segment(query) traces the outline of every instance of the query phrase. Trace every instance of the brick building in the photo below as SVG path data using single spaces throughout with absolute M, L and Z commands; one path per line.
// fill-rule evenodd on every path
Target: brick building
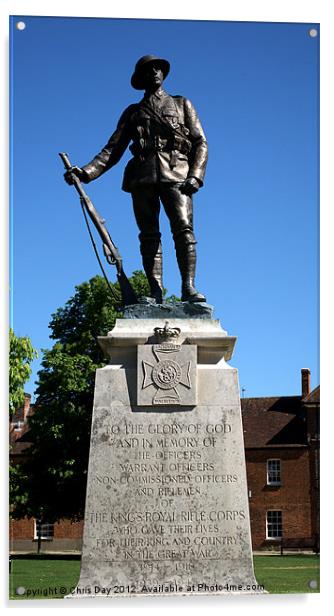
M 288 547 L 316 549 L 319 543 L 319 434 L 320 386 L 311 391 L 309 369 L 301 369 L 301 395 L 284 397 L 241 398 L 243 422 L 253 550 L 280 549 L 281 545 Z M 39 533 L 43 551 L 55 552 L 81 551 L 83 522 L 72 523 L 66 519 L 54 524 L 40 524 L 33 518 L 11 521 L 11 551 L 16 552 L 37 552 Z M 16 413 L 10 426 L 11 458 L 13 463 L 19 463 L 28 453 L 30 444 L 27 417 L 34 411 L 27 394 L 24 407 Z
M 310 371 L 302 368 L 301 375 L 301 396 L 248 398 L 241 399 L 248 485 L 253 550 L 276 548 L 282 542 L 286 547 L 317 548 L 319 543 L 319 433 L 320 387 L 310 391 Z
M 59 552 L 77 552 L 81 550 L 83 529 L 83 521 L 73 523 L 66 519 L 54 524 L 40 524 L 39 521 L 31 518 L 25 518 L 18 520 L 11 520 L 10 525 L 10 548 L 12 552 L 36 552 L 38 549 L 38 536 L 40 535 L 41 545 L 42 551 Z M 10 444 L 10 458 L 11 464 L 18 464 L 22 463 L 29 453 L 29 448 L 32 444 L 30 440 L 29 431 L 28 419 L 34 412 L 34 405 L 31 404 L 31 396 L 25 393 L 25 400 L 24 404 L 13 416 L 9 426 Z

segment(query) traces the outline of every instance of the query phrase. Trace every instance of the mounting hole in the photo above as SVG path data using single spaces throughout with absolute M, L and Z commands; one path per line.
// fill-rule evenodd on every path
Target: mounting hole
M 16 28 L 21 31 L 23 31 L 26 27 L 26 23 L 22 21 L 20 21 L 16 23 Z
M 25 594 L 26 590 L 25 587 L 21 586 L 19 587 L 17 587 L 15 592 L 16 592 L 17 595 L 21 595 L 21 596 Z
M 317 37 L 318 35 L 318 30 L 314 28 L 311 28 L 309 31 L 309 36 L 313 38 Z

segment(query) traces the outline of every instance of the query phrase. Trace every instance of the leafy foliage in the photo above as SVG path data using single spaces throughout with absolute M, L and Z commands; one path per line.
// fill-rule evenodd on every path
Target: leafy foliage
M 13 517 L 31 516 L 53 521 L 63 518 L 77 519 L 83 516 L 89 449 L 91 417 L 92 412 L 95 374 L 95 370 L 106 363 L 97 341 L 98 336 L 105 335 L 114 327 L 116 318 L 121 317 L 120 307 L 110 294 L 105 279 L 97 276 L 76 287 L 75 295 L 53 314 L 50 322 L 51 338 L 56 341 L 52 349 L 44 350 L 36 393 L 35 414 L 29 418 L 31 447 L 26 461 L 12 474 L 11 489 L 13 508 Z M 138 296 L 149 295 L 147 279 L 141 271 L 136 271 L 130 280 Z M 119 285 L 114 284 L 116 292 Z
M 9 412 L 11 417 L 24 402 L 24 385 L 31 375 L 31 369 L 30 365 L 34 358 L 38 356 L 36 351 L 33 347 L 29 338 L 27 337 L 17 337 L 12 329 L 10 327 L 9 336 Z

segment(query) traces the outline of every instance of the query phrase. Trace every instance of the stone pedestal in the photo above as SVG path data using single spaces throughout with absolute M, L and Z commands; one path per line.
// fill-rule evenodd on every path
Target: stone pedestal
M 194 319 L 169 318 L 167 327 L 164 318 L 119 319 L 113 331 L 98 340 L 109 357 L 109 365 L 97 370 L 87 488 L 83 547 L 80 579 L 72 597 L 99 597 L 241 593 L 259 592 L 253 571 L 245 462 L 238 379 L 237 371 L 226 363 L 232 356 L 235 339 L 221 329 L 219 322 L 210 318 Z

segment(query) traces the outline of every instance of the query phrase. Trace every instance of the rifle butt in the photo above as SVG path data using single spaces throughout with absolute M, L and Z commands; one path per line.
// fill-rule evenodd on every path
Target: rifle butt
M 122 269 L 119 271 L 117 271 L 117 278 L 120 286 L 122 298 L 123 302 L 125 306 L 139 303 L 138 302 L 138 299 L 127 277 Z

